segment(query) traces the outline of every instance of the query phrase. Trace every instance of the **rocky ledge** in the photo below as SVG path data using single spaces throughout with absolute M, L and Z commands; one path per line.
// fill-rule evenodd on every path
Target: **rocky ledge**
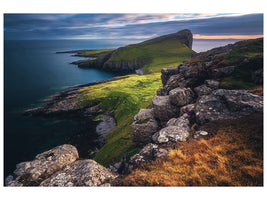
M 64 144 L 64 145 L 56 147 L 48 151 L 41 154 L 37 155 L 33 161 L 23 162 L 17 165 L 13 175 L 9 175 L 6 179 L 5 184 L 8 186 L 73 186 L 110 186 L 109 182 L 117 177 L 118 175 L 102 166 L 90 159 L 79 160 L 78 150 L 72 145 Z
M 210 121 L 219 120 L 234 119 L 249 115 L 253 113 L 263 113 L 263 96 L 253 94 L 251 90 L 226 89 L 222 87 L 222 81 L 225 77 L 229 77 L 241 66 L 237 65 L 226 66 L 221 64 L 225 56 L 230 54 L 235 47 L 244 43 L 240 42 L 233 45 L 229 45 L 211 50 L 197 55 L 176 67 L 166 69 L 162 69 L 162 78 L 163 88 L 158 89 L 157 95 L 152 101 L 152 105 L 146 109 L 141 109 L 134 119 L 131 136 L 133 146 L 141 149 L 140 152 L 134 155 L 128 160 L 122 157 L 122 161 L 112 165 L 107 169 L 93 161 L 88 159 L 82 160 L 78 160 L 78 154 L 76 148 L 70 145 L 66 145 L 60 146 L 36 156 L 33 161 L 20 163 L 14 173 L 6 178 L 6 185 L 13 186 L 33 185 L 50 186 L 108 186 L 108 183 L 114 181 L 118 175 L 127 173 L 136 168 L 142 164 L 168 155 L 169 151 L 173 146 L 190 139 L 204 138 L 214 134 L 200 129 L 200 126 Z M 82 108 L 75 104 L 77 96 L 78 90 L 72 90 L 58 97 L 54 97 L 53 103 L 47 104 L 47 107 L 30 111 L 26 114 L 31 114 L 42 113 L 46 115 L 70 112 L 77 112 L 82 110 L 82 116 L 86 116 L 99 111 L 94 107 L 86 108 Z M 251 82 L 256 83 L 263 83 L 263 64 L 259 62 L 256 71 L 252 73 Z M 242 58 L 241 63 L 248 63 L 247 58 Z M 202 57 L 201 61 L 198 56 Z
M 152 107 L 145 109 L 141 109 L 134 119 L 131 136 L 133 145 L 142 149 L 138 154 L 132 157 L 128 163 L 123 165 L 130 170 L 141 165 L 141 163 L 150 162 L 155 159 L 167 155 L 170 148 L 175 144 L 186 141 L 190 139 L 204 138 L 214 134 L 199 129 L 200 126 L 210 121 L 219 120 L 223 120 L 240 118 L 255 113 L 263 113 L 263 97 L 252 93 L 252 90 L 240 90 L 236 89 L 232 90 L 223 88 L 221 83 L 224 78 L 229 77 L 240 67 L 239 63 L 229 66 L 222 65 L 222 60 L 231 53 L 234 48 L 239 47 L 246 43 L 258 41 L 263 39 L 239 42 L 233 45 L 229 45 L 198 54 L 176 67 L 166 69 L 162 69 L 162 78 L 163 88 L 158 89 L 157 95 L 152 101 Z M 263 82 L 263 75 L 261 72 L 263 67 L 263 63 L 256 63 L 257 67 L 253 61 L 256 71 L 252 73 L 250 81 L 255 84 Z M 244 58 L 240 62 L 248 63 L 248 59 Z M 258 74 L 258 78 L 254 78 L 255 74 Z

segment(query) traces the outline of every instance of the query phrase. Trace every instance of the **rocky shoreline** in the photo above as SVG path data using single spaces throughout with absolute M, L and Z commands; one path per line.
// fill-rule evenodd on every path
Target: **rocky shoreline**
M 132 126 L 131 139 L 134 146 L 140 148 L 140 152 L 130 157 L 129 160 L 123 157 L 121 162 L 115 163 L 106 168 L 89 159 L 85 159 L 79 160 L 77 149 L 70 145 L 62 145 L 44 153 L 36 156 L 35 160 L 18 164 L 13 176 L 9 176 L 6 180 L 6 185 L 13 186 L 35 185 L 46 186 L 104 186 L 117 185 L 116 180 L 120 174 L 126 174 L 138 167 L 143 163 L 150 162 L 156 159 L 168 156 L 169 152 L 173 146 L 191 139 L 196 139 L 210 137 L 214 134 L 200 129 L 201 126 L 211 121 L 235 119 L 250 115 L 254 113 L 263 113 L 263 96 L 253 94 L 252 90 L 229 89 L 223 87 L 222 82 L 224 78 L 232 76 L 235 71 L 241 66 L 249 64 L 248 58 L 242 58 L 237 65 L 227 65 L 221 61 L 232 52 L 235 47 L 246 42 L 239 42 L 233 45 L 229 45 L 198 54 L 176 67 L 162 69 L 161 74 L 163 88 L 158 89 L 157 96 L 153 98 L 151 106 L 145 109 L 141 109 L 135 117 Z M 81 106 L 78 99 L 79 89 L 75 88 L 55 96 L 43 107 L 25 112 L 24 114 L 51 116 L 78 115 L 82 118 L 93 118 L 101 113 L 109 117 L 113 113 L 107 113 L 96 106 L 86 107 Z M 263 83 L 262 63 L 252 72 L 251 83 Z M 108 127 L 114 125 L 114 121 L 108 117 L 106 117 L 110 124 L 103 124 L 99 127 L 102 130 Z M 253 74 L 257 74 L 256 79 Z

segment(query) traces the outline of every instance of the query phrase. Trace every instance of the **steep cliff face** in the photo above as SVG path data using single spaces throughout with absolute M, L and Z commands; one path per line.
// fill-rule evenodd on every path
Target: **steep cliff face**
M 99 54 L 96 59 L 84 61 L 81 61 L 77 63 L 79 67 L 88 68 L 92 67 L 99 68 L 103 70 L 121 72 L 133 72 L 138 69 L 144 69 L 144 73 L 159 72 L 162 67 L 169 67 L 175 65 L 184 60 L 190 57 L 194 53 L 192 50 L 192 40 L 193 42 L 192 33 L 187 29 L 175 33 L 162 36 L 149 40 L 136 44 L 129 45 L 124 47 L 121 47 L 115 50 Z M 160 65 L 161 68 L 157 67 Z

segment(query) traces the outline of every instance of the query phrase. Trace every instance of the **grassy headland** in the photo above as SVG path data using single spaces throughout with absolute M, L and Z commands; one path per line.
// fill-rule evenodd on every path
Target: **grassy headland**
M 77 51 L 77 56 L 83 56 L 87 57 L 89 56 L 96 57 L 94 60 L 92 59 L 76 62 L 73 63 L 78 65 L 79 67 L 88 68 L 98 68 L 103 70 L 121 72 L 132 72 L 137 69 L 142 69 L 144 74 L 149 74 L 156 73 L 160 72 L 162 68 L 166 68 L 176 66 L 184 60 L 189 59 L 194 52 L 191 48 L 192 42 L 192 33 L 188 30 L 184 30 L 177 33 L 170 34 L 159 37 L 139 43 L 126 46 L 119 48 L 115 50 L 111 49 L 87 50 Z
M 162 86 L 160 70 L 165 67 L 166 68 L 179 65 L 184 60 L 190 58 L 194 51 L 189 48 L 191 48 L 192 36 L 190 31 L 186 30 L 180 32 L 163 36 L 140 43 L 126 46 L 113 51 L 113 50 L 100 49 L 99 51 L 95 50 L 87 50 L 79 51 L 79 55 L 89 56 L 95 53 L 100 55 L 93 60 L 93 62 L 104 65 L 103 61 L 111 63 L 124 63 L 127 68 L 128 63 L 140 61 L 145 64 L 141 67 L 145 75 L 141 76 L 137 75 L 130 75 L 126 76 L 122 79 L 83 88 L 79 97 L 79 103 L 83 106 L 92 106 L 96 105 L 103 110 L 113 111 L 117 125 L 110 133 L 107 138 L 106 143 L 99 151 L 94 159 L 101 164 L 106 166 L 112 163 L 120 161 L 121 157 L 124 155 L 129 156 L 138 151 L 138 149 L 133 149 L 130 137 L 131 131 L 131 125 L 133 122 L 133 117 L 138 113 L 141 108 L 145 108 L 149 106 L 153 97 L 156 96 L 156 90 Z
M 151 103 L 152 98 L 156 95 L 156 91 L 161 85 L 160 73 L 142 76 L 136 75 L 128 75 L 123 79 L 87 87 L 81 89 L 81 94 L 79 97 L 79 103 L 85 106 L 91 106 L 96 105 L 104 110 L 113 111 L 117 125 L 108 136 L 106 143 L 100 150 L 94 159 L 98 162 L 104 165 L 107 165 L 113 162 L 119 161 L 123 154 L 131 153 L 132 149 L 130 136 L 131 130 L 131 124 L 132 124 L 134 115 L 137 114 L 140 109 L 148 107 Z

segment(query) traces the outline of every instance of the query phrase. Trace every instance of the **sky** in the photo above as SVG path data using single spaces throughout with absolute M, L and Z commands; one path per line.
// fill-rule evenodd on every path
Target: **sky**
M 184 29 L 190 29 L 195 39 L 249 39 L 263 37 L 263 14 L 214 13 L 187 13 L 145 14 L 139 14 L 123 13 L 116 14 L 112 13 L 100 14 L 93 13 L 89 14 L 72 14 L 4 14 L 4 40 L 11 40 L 60 39 L 137 39 L 144 40 L 156 37 L 162 35 L 177 32 Z

